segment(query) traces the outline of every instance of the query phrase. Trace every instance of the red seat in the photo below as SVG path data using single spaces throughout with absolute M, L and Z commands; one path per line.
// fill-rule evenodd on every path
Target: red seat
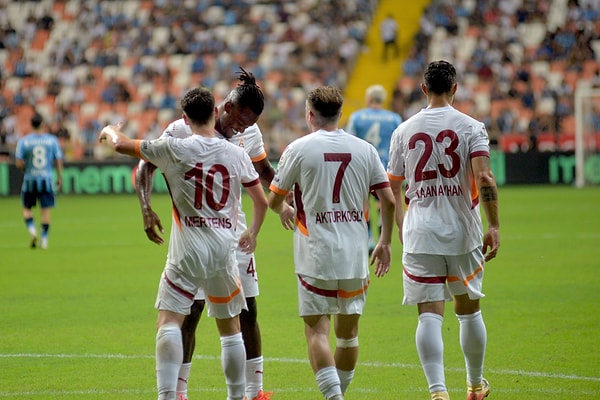
M 567 133 L 560 133 L 558 139 L 558 146 L 560 151 L 567 152 L 574 151 L 575 149 L 575 135 Z
M 514 133 L 512 134 L 506 134 L 499 137 L 499 143 L 500 149 L 504 152 L 509 153 L 526 152 L 529 148 L 529 140 L 527 136 L 523 134 Z
M 537 150 L 541 152 L 553 152 L 557 150 L 557 141 L 554 133 L 545 132 L 537 134 Z

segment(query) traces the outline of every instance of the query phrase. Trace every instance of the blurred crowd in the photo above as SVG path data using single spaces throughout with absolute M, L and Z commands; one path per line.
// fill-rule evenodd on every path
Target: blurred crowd
M 0 152 L 7 156 L 19 137 L 29 130 L 29 118 L 35 109 L 47 118 L 50 128 L 63 143 L 67 160 L 108 157 L 95 143 L 96 134 L 102 125 L 126 120 L 125 132 L 132 137 L 149 138 L 158 136 L 169 121 L 179 117 L 178 100 L 190 86 L 201 85 L 213 88 L 218 101 L 237 83 L 236 74 L 240 66 L 256 75 L 268 101 L 260 123 L 271 158 L 276 159 L 287 143 L 305 132 L 304 101 L 305 92 L 322 83 L 344 87 L 363 45 L 378 0 L 133 0 L 111 1 L 89 0 L 49 0 L 27 1 L 0 0 Z M 525 149 L 539 148 L 538 138 L 543 134 L 574 133 L 573 98 L 576 83 L 584 80 L 600 86 L 600 0 L 434 0 L 425 10 L 408 59 L 402 64 L 391 107 L 406 119 L 424 105 L 419 86 L 422 70 L 429 60 L 446 58 L 457 66 L 461 79 L 456 106 L 486 122 L 494 144 L 509 134 L 526 135 Z
M 431 2 L 423 14 L 410 56 L 403 64 L 403 75 L 398 81 L 394 92 L 393 109 L 406 118 L 422 107 L 424 100 L 418 85 L 424 67 L 429 60 L 445 58 L 456 65 L 460 79 L 455 106 L 485 122 L 492 141 L 507 151 L 553 150 L 573 150 L 575 129 L 574 108 L 574 94 L 578 84 L 600 87 L 600 0 L 440 0 Z M 590 122 L 593 130 L 600 133 L 600 104 L 596 101 L 593 105 L 596 109 Z
M 94 0 L 18 1 L 0 0 L 0 110 L 0 147 L 9 148 L 28 130 L 29 117 L 34 108 L 47 117 L 53 130 L 65 145 L 67 158 L 106 157 L 93 142 L 100 126 L 122 120 L 128 121 L 124 129 L 131 137 L 155 137 L 161 133 L 167 122 L 179 117 L 178 100 L 185 90 L 194 85 L 203 85 L 214 89 L 218 101 L 236 84 L 239 66 L 255 74 L 263 89 L 267 102 L 260 124 L 270 152 L 276 159 L 285 145 L 306 130 L 303 113 L 305 92 L 317 85 L 330 84 L 344 87 L 368 28 L 376 0 L 268 0 L 196 0 L 147 0 L 102 1 Z

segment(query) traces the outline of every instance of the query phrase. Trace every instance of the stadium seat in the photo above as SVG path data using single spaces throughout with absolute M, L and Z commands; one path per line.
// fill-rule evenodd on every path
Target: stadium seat
M 575 150 L 575 134 L 561 133 L 558 137 L 558 146 L 560 151 L 565 152 L 570 152 Z
M 529 148 L 529 140 L 527 136 L 523 134 L 514 133 L 510 134 L 506 134 L 499 137 L 499 143 L 500 149 L 504 152 L 509 153 L 526 152 Z
M 557 141 L 554 133 L 545 132 L 537 134 L 537 150 L 541 152 L 553 152 L 557 150 Z

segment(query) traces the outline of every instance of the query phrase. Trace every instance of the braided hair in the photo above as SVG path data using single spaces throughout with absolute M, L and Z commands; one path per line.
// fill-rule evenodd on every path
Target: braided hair
M 255 115 L 260 115 L 264 108 L 264 96 L 260 88 L 256 83 L 255 76 L 240 67 L 239 77 L 238 79 L 242 82 L 234 89 L 233 89 L 227 97 L 235 104 L 243 108 L 249 107 Z

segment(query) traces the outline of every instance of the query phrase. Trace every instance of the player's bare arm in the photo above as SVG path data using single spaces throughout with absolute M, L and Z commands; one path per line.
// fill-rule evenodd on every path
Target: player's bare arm
M 376 245 L 371 256 L 370 265 L 373 265 L 377 261 L 375 265 L 375 275 L 381 277 L 389 272 L 391 261 L 391 243 L 395 212 L 395 200 L 394 195 L 390 187 L 384 187 L 386 188 L 377 189 L 376 193 L 380 201 L 380 208 L 382 228 L 378 243 Z
M 471 162 L 476 183 L 479 193 L 480 203 L 486 216 L 488 228 L 483 237 L 483 251 L 486 262 L 496 257 L 500 244 L 499 229 L 500 225 L 498 211 L 498 193 L 495 178 L 491 169 L 489 157 L 474 157 Z
M 278 214 L 283 227 L 287 230 L 293 230 L 295 226 L 295 208 L 285 201 L 287 196 L 285 195 L 279 194 L 271 191 L 269 195 L 269 206 L 274 212 Z
M 259 175 L 262 186 L 264 189 L 268 190 L 271 182 L 275 174 L 275 171 L 268 159 L 269 158 L 265 158 L 259 161 L 253 162 L 254 169 L 256 170 Z
M 129 138 L 120 131 L 120 130 L 124 123 L 120 123 L 116 125 L 108 125 L 103 128 L 99 135 L 99 142 L 106 144 L 119 153 L 134 157 L 139 157 L 137 151 L 137 147 L 140 141 Z
M 395 218 L 396 224 L 398 228 L 398 232 L 399 238 L 401 243 L 403 243 L 402 230 L 404 214 L 402 187 L 403 180 L 390 180 L 390 185 L 395 201 Z
M 245 187 L 246 192 L 253 202 L 253 215 L 251 224 L 249 224 L 248 228 L 241 236 L 238 243 L 241 250 L 248 254 L 252 253 L 256 249 L 257 237 L 265 218 L 268 207 L 267 198 L 260 184 L 256 184 L 251 186 Z
M 152 208 L 151 203 L 151 194 L 153 178 L 157 167 L 153 164 L 144 160 L 140 160 L 136 173 L 136 182 L 135 189 L 140 205 L 143 218 L 144 230 L 149 240 L 159 245 L 164 243 L 164 238 L 159 234 L 164 234 L 164 229 L 159 217 Z
M 139 157 L 138 151 L 140 140 L 133 140 L 124 135 L 120 130 L 122 124 L 115 125 L 109 125 L 103 128 L 99 136 L 99 142 L 107 144 L 117 152 L 134 157 Z M 149 178 L 143 174 L 142 182 L 135 186 L 142 205 L 142 211 L 144 218 L 145 229 L 148 236 L 154 242 L 159 244 L 163 243 L 163 239 L 154 231 L 154 226 L 158 226 L 162 233 L 162 226 L 158 217 L 149 207 L 150 189 L 148 181 L 151 181 L 152 173 Z M 144 211 L 144 202 L 140 196 L 140 192 L 147 202 L 150 213 Z M 138 190 L 138 186 L 144 186 L 144 188 Z M 147 224 L 151 227 L 147 230 Z M 148 214 L 150 219 L 147 221 Z

